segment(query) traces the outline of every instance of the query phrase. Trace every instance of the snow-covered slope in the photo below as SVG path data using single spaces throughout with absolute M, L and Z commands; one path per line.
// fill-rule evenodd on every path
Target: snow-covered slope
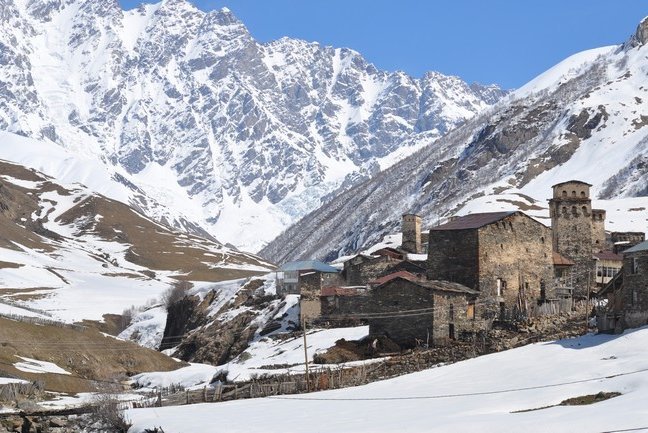
M 5 153 L 17 150 L 5 141 L 0 146 L 0 313 L 73 321 L 86 319 L 101 320 L 105 313 L 121 314 L 128 307 L 156 300 L 179 279 L 194 281 L 220 281 L 264 273 L 273 268 L 270 264 L 254 256 L 230 249 L 215 241 L 173 230 L 146 217 L 125 204 L 102 195 L 79 183 L 63 183 L 34 170 L 2 160 Z M 102 164 L 96 167 L 79 164 L 79 160 L 72 157 L 66 159 L 69 179 L 76 179 L 88 173 L 88 180 L 99 180 L 104 191 L 114 196 L 126 188 L 101 172 Z M 42 164 L 56 164 L 59 155 L 53 152 L 42 154 Z M 22 145 L 22 151 L 38 144 L 26 139 L 18 139 L 10 143 Z
M 378 70 L 353 51 L 285 38 L 263 45 L 253 39 L 244 25 L 226 9 L 204 14 L 185 0 L 165 0 L 124 12 L 116 0 L 3 0 L 0 9 L 0 129 L 58 143 L 77 154 L 98 161 L 120 173 L 122 181 L 162 205 L 177 210 L 221 240 L 249 250 L 258 249 L 296 219 L 319 206 L 322 198 L 342 184 L 347 185 L 399 160 L 419 144 L 410 140 L 408 149 L 401 146 L 406 137 L 424 132 L 437 138 L 498 100 L 505 93 L 495 86 L 469 85 L 457 78 L 431 72 L 418 80 L 400 72 L 389 73 Z M 148 214 L 157 219 L 167 217 L 164 210 L 138 203 Z
M 148 427 L 159 426 L 169 433 L 191 430 L 208 432 L 225 431 L 268 432 L 364 432 L 371 433 L 400 431 L 415 432 L 479 431 L 492 432 L 563 432 L 644 431 L 648 425 L 648 415 L 644 403 L 648 395 L 648 360 L 645 347 L 648 342 L 648 329 L 642 328 L 618 336 L 590 335 L 575 339 L 535 344 L 367 385 L 333 391 L 222 403 L 134 410 L 128 411 L 128 417 L 135 423 L 130 432 L 141 432 Z M 588 405 L 556 406 L 566 399 L 595 394 L 601 392 L 619 392 L 620 396 Z
M 546 200 L 551 196 L 551 185 L 565 180 L 578 179 L 593 184 L 594 206 L 608 210 L 608 229 L 646 231 L 648 226 L 648 71 L 648 19 L 641 23 L 635 35 L 623 45 L 603 48 L 576 54 L 535 79 L 490 109 L 439 139 L 423 132 L 404 145 L 423 149 L 358 186 L 344 192 L 316 211 L 308 215 L 262 250 L 261 254 L 277 262 L 297 258 L 334 258 L 376 243 L 387 233 L 398 231 L 402 212 L 415 212 L 423 216 L 425 226 L 432 226 L 451 214 L 506 209 L 520 209 L 547 221 L 549 217 Z

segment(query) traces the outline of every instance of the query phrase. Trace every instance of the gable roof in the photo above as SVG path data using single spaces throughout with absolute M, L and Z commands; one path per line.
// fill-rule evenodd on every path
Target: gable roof
M 624 253 L 630 253 L 642 251 L 648 251 L 648 241 L 644 241 L 630 248 L 625 250 Z
M 339 270 L 327 264 L 320 261 L 314 260 L 310 260 L 306 261 L 301 261 L 289 262 L 282 265 L 277 271 L 316 271 L 328 273 L 335 273 L 339 272 Z
M 442 291 L 474 295 L 478 295 L 479 291 L 471 289 L 461 284 L 442 280 L 411 280 L 395 274 L 394 277 L 375 287 L 379 289 L 392 281 L 399 280 L 407 281 L 420 287 L 430 289 L 434 291 Z
M 369 282 L 369 284 L 374 285 L 381 285 L 396 278 L 401 278 L 405 279 L 409 281 L 416 281 L 421 279 L 417 276 L 407 271 L 399 271 L 397 272 L 391 273 L 382 277 L 376 279 L 376 280 Z
M 552 255 L 553 257 L 553 262 L 554 266 L 571 266 L 575 265 L 575 262 L 563 256 L 557 252 L 553 251 Z
M 516 213 L 518 211 L 510 211 L 506 212 L 475 213 L 459 217 L 444 224 L 429 229 L 432 231 L 455 230 L 472 229 L 480 228 L 500 220 Z

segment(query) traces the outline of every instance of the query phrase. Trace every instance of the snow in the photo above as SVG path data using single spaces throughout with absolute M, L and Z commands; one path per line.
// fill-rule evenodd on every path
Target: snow
M 19 379 L 10 378 L 4 377 L 0 377 L 0 385 L 12 384 L 27 383 L 29 383 L 27 381 Z
M 299 336 L 286 340 L 278 340 L 262 337 L 253 341 L 245 351 L 228 363 L 220 366 L 213 366 L 201 364 L 195 364 L 176 370 L 168 372 L 161 372 L 143 373 L 133 377 L 134 381 L 140 386 L 148 388 L 167 387 L 172 384 L 181 385 L 187 388 L 194 387 L 202 387 L 209 384 L 213 376 L 219 373 L 227 373 L 228 381 L 242 382 L 247 381 L 256 376 L 267 375 L 277 375 L 291 373 L 304 374 L 304 358 L 303 337 Z M 309 359 L 311 363 L 315 354 L 334 346 L 336 341 L 343 338 L 349 340 L 358 340 L 368 335 L 368 325 L 359 327 L 326 329 L 316 329 L 308 332 L 307 337 Z M 311 369 L 326 368 L 331 366 L 310 365 Z M 338 366 L 343 368 L 345 363 Z
M 574 54 L 536 77 L 510 95 L 510 99 L 516 99 L 525 97 L 533 93 L 539 92 L 543 90 L 553 90 L 561 84 L 577 76 L 585 71 L 597 57 L 607 55 L 619 47 L 617 46 L 608 46 L 597 48 L 584 51 Z
M 44 373 L 50 373 L 66 375 L 70 375 L 71 373 L 61 368 L 55 364 L 50 362 L 42 361 L 17 355 L 15 356 L 23 360 L 22 362 L 18 362 L 14 363 L 14 367 L 19 370 L 24 372 L 41 374 Z
M 168 433 L 185 431 L 269 433 L 286 431 L 287 424 L 291 432 L 359 432 L 375 433 L 399 431 L 416 432 L 444 431 L 555 432 L 584 433 L 638 428 L 648 426 L 648 413 L 643 405 L 648 395 L 648 359 L 645 348 L 648 344 L 648 328 L 640 328 L 618 336 L 602 335 L 589 335 L 579 338 L 531 345 L 362 386 L 332 391 L 212 404 L 131 410 L 127 414 L 134 424 L 129 433 L 142 432 L 146 427 L 160 426 Z M 621 396 L 590 405 L 540 408 L 555 405 L 569 398 L 602 392 L 621 392 Z

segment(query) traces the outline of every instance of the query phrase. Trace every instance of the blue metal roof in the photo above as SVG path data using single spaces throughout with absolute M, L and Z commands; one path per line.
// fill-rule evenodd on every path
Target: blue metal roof
M 277 271 L 305 271 L 309 270 L 312 271 L 316 271 L 328 273 L 335 273 L 339 272 L 339 270 L 323 262 L 315 260 L 310 260 L 306 261 L 301 261 L 289 262 L 282 265 Z
M 635 252 L 644 251 L 648 250 L 648 241 L 644 241 L 644 242 L 638 244 L 628 249 L 623 251 L 623 253 L 630 253 Z

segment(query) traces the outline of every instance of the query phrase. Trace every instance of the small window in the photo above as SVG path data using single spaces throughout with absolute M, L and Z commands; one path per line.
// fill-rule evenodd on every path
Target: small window
M 474 301 L 471 301 L 468 305 L 467 307 L 466 314 L 467 319 L 475 320 L 475 305 Z
M 587 213 L 587 208 L 588 207 L 584 206 L 583 205 L 582 210 L 583 215 L 586 215 Z
M 566 190 L 563 190 L 562 192 L 562 196 L 563 198 L 567 198 L 568 195 Z
M 564 206 L 562 208 L 562 213 L 565 214 L 567 213 L 567 208 L 568 207 Z
M 572 206 L 571 210 L 573 215 L 577 215 L 577 208 L 576 206 Z
M 544 243 L 545 243 L 545 238 L 543 237 L 541 237 L 541 242 Z
M 572 197 L 576 197 L 577 195 L 576 196 L 576 191 L 572 191 Z
M 497 287 L 496 285 L 497 292 L 497 296 L 502 296 L 502 295 L 504 288 L 504 281 L 500 278 L 498 278 L 497 281 Z
M 449 319 L 451 322 L 454 318 L 454 305 L 452 304 L 450 304 L 449 309 Z
M 500 244 L 501 249 L 503 250 L 504 249 L 503 244 Z
M 635 274 L 639 273 L 639 262 L 638 257 L 633 257 L 631 260 L 631 274 Z
M 581 191 L 580 196 L 581 194 L 581 198 L 586 198 L 586 193 L 583 191 Z

